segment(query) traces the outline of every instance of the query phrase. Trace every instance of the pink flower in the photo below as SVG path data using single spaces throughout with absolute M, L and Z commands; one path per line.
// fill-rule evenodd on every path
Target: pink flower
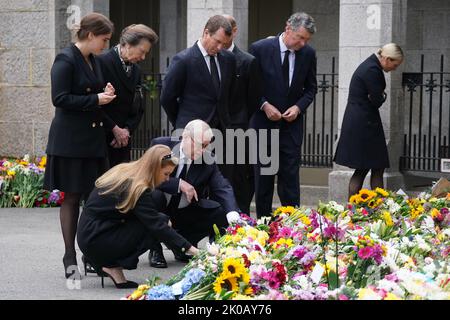
M 362 259 L 370 259 L 372 257 L 373 253 L 373 248 L 371 247 L 365 247 L 358 250 L 358 256 Z
M 341 300 L 349 300 L 349 299 L 346 295 L 342 294 L 340 295 L 339 295 L 338 299 Z

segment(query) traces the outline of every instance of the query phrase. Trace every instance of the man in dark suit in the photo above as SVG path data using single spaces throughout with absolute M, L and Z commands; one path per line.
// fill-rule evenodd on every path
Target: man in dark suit
M 274 187 L 275 175 L 277 175 L 277 183 L 278 193 L 282 205 L 300 206 L 300 183 L 299 179 L 300 157 L 303 129 L 303 115 L 313 100 L 317 91 L 316 70 L 316 51 L 307 44 L 315 30 L 315 23 L 312 17 L 305 13 L 295 13 L 288 20 L 284 31 L 281 35 L 257 41 L 251 45 L 250 51 L 256 58 L 262 73 L 262 98 L 260 102 L 260 109 L 254 115 L 251 121 L 251 127 L 257 130 L 264 129 L 268 130 L 269 136 L 267 144 L 271 151 L 270 158 L 278 157 L 279 169 L 276 173 L 265 174 L 262 170 L 266 166 L 260 161 L 262 152 L 258 150 L 258 163 L 255 170 L 255 181 L 256 207 L 258 217 L 271 215 L 272 209 L 272 202 Z M 279 130 L 279 142 L 277 146 L 279 151 L 271 145 L 271 138 L 272 130 Z M 265 137 L 259 133 L 259 140 Z
M 235 60 L 233 55 L 225 50 L 221 50 L 224 43 L 228 41 L 231 36 L 231 26 L 227 19 L 219 14 L 210 18 L 206 24 L 202 36 L 193 46 L 177 54 L 172 60 L 163 82 L 162 91 L 160 99 L 161 104 L 166 113 L 171 124 L 176 128 L 184 128 L 189 121 L 196 119 L 200 119 L 208 123 L 211 128 L 223 130 L 229 127 L 230 122 L 228 109 L 235 72 Z
M 113 83 L 117 97 L 105 110 L 107 117 L 105 124 L 107 139 L 109 163 L 111 167 L 123 162 L 128 162 L 130 159 L 130 139 L 133 132 L 138 126 L 144 113 L 143 96 L 141 84 L 141 72 L 137 63 L 144 60 L 149 53 L 152 47 L 157 42 L 158 37 L 152 29 L 142 24 L 128 26 L 121 32 L 120 43 L 112 48 L 107 52 L 99 56 L 102 68 L 103 75 L 106 81 Z
M 233 89 L 232 102 L 230 106 L 230 111 L 231 129 L 241 129 L 245 132 L 249 127 L 249 122 L 251 117 L 258 108 L 260 97 L 260 76 L 257 63 L 256 58 L 248 53 L 240 50 L 234 42 L 238 30 L 236 20 L 230 15 L 223 15 L 230 23 L 232 27 L 232 36 L 229 42 L 224 45 L 225 49 L 233 53 L 236 59 L 236 78 Z M 254 180 L 253 165 L 250 164 L 249 149 L 248 140 L 241 143 L 246 148 L 241 150 L 237 142 L 234 154 L 236 155 L 235 162 L 232 166 L 232 172 L 230 181 L 235 191 L 235 195 L 240 209 L 244 212 L 250 214 L 250 206 L 254 193 Z M 241 160 L 245 158 L 245 164 L 237 159 Z
M 153 139 L 152 145 L 161 144 L 169 146 L 175 156 L 179 158 L 179 163 L 168 182 L 164 183 L 158 188 L 166 193 L 167 199 L 167 204 L 161 211 L 169 215 L 174 228 L 189 241 L 196 246 L 205 236 L 209 236 L 210 240 L 214 239 L 214 223 L 222 233 L 228 224 L 239 219 L 238 208 L 231 185 L 223 176 L 214 162 L 214 156 L 206 150 L 213 137 L 212 130 L 206 122 L 197 119 L 188 123 L 183 131 L 181 142 L 177 137 L 162 137 Z M 150 266 L 164 269 L 167 265 L 160 246 L 150 252 Z M 183 253 L 173 250 L 177 260 L 186 262 L 190 257 Z

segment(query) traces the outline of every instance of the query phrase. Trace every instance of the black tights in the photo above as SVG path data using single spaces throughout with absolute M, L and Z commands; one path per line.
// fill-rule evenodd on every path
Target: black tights
M 65 245 L 65 252 L 64 259 L 71 260 L 72 264 L 77 264 L 76 262 L 75 239 L 76 235 L 79 216 L 79 212 L 80 202 L 82 195 L 81 193 L 65 193 L 64 200 L 60 208 L 60 219 L 62 232 Z
M 384 184 L 383 179 L 384 167 L 383 169 L 356 169 L 350 180 L 349 185 L 349 199 L 353 195 L 358 193 L 362 188 L 365 178 L 369 171 L 371 170 L 371 177 L 370 182 L 372 190 L 378 187 L 382 189 Z

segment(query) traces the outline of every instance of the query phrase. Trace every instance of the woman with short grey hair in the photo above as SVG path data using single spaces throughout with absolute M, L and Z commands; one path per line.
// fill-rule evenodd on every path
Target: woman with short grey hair
M 144 112 L 142 89 L 141 88 L 141 72 L 137 63 L 143 61 L 150 52 L 151 48 L 158 42 L 158 35 L 148 26 L 141 24 L 134 24 L 125 28 L 121 33 L 119 44 L 115 46 L 106 53 L 99 57 L 101 64 L 105 81 L 111 82 L 116 90 L 117 99 L 105 109 L 106 115 L 105 127 L 106 131 L 108 150 L 108 155 L 110 167 L 130 160 L 130 141 L 133 131 L 138 127 Z

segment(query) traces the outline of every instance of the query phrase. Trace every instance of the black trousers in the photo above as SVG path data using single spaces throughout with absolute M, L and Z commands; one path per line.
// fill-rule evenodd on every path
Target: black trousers
M 110 168 L 111 168 L 118 164 L 123 163 L 129 162 L 131 158 L 131 149 L 130 142 L 126 147 L 120 148 L 114 148 L 108 145 L 108 156 L 109 164 Z
M 282 127 L 280 131 L 279 148 L 279 152 L 275 155 L 273 148 L 269 149 L 271 158 L 278 157 L 279 161 L 279 168 L 276 174 L 267 175 L 261 174 L 261 169 L 269 166 L 261 164 L 258 158 L 258 163 L 255 167 L 255 195 L 256 209 L 258 218 L 265 216 L 270 216 L 273 210 L 272 203 L 274 190 L 275 176 L 277 177 L 277 190 L 282 206 L 300 206 L 300 182 L 299 171 L 300 167 L 301 145 L 296 145 L 288 129 Z

